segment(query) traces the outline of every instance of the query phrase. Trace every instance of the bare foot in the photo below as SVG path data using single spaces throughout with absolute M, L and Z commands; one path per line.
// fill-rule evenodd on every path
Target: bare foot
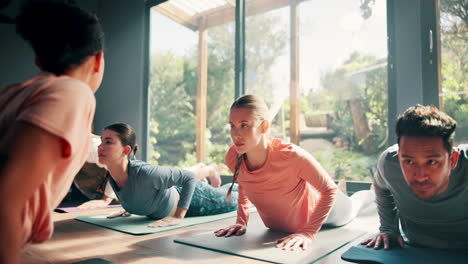
M 208 180 L 205 178 L 201 179 L 199 181 L 209 184 Z
M 221 186 L 222 181 L 221 180 L 220 174 L 218 170 L 218 166 L 215 164 L 210 164 L 208 167 L 210 168 L 208 177 L 212 186 L 216 188 Z

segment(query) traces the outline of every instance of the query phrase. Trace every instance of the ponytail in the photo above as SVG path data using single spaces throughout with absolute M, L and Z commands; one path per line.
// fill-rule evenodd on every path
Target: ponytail
M 137 151 L 138 151 L 138 146 L 139 148 L 138 144 L 135 144 L 128 156 L 130 159 L 134 159 Z
M 232 189 L 233 189 L 234 184 L 237 180 L 238 174 L 242 160 L 245 154 L 241 154 L 243 155 L 237 155 L 236 165 L 235 168 L 233 176 L 232 183 L 227 193 L 227 199 L 230 200 L 231 200 Z

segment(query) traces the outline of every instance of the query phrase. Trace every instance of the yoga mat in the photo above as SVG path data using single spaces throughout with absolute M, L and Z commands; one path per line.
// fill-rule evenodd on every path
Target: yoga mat
M 363 245 L 360 245 L 352 247 L 342 254 L 341 258 L 347 261 L 359 263 L 374 263 L 397 264 L 405 263 L 418 264 L 451 264 L 468 263 L 468 250 L 445 250 L 426 248 L 417 247 L 406 245 L 405 248 L 393 248 L 389 250 L 382 250 L 384 249 L 375 250 L 372 248 L 367 248 Z
M 93 259 L 89 259 L 77 262 L 71 263 L 74 264 L 113 264 L 113 262 L 104 259 L 98 258 L 91 258 Z
M 75 218 L 76 220 L 122 232 L 134 235 L 142 235 L 166 231 L 199 224 L 211 222 L 237 216 L 237 211 L 227 213 L 208 216 L 188 217 L 184 218 L 181 224 L 167 227 L 158 227 L 154 228 L 148 227 L 148 224 L 156 221 L 155 219 L 151 219 L 145 216 L 132 215 L 127 217 L 119 217 L 111 219 L 105 217 L 111 213 L 92 216 L 79 216 Z M 256 211 L 256 208 L 251 208 L 251 211 Z
M 313 263 L 323 258 L 359 237 L 364 236 L 365 232 L 349 229 L 345 227 L 322 229 L 316 236 L 305 252 L 301 249 L 294 251 L 285 251 L 276 247 L 276 240 L 289 235 L 286 233 L 272 231 L 264 226 L 260 218 L 257 213 L 252 213 L 250 217 L 249 224 L 247 231 L 244 235 L 240 236 L 222 237 L 216 237 L 212 231 L 204 232 L 194 235 L 176 238 L 174 242 L 210 250 L 253 259 L 274 263 Z
M 116 204 L 114 205 L 109 205 L 105 207 L 96 208 L 88 209 L 80 209 L 76 207 L 59 207 L 54 210 L 55 212 L 62 213 L 69 213 L 81 211 L 87 211 L 103 209 L 109 208 L 113 208 L 120 207 L 120 204 Z

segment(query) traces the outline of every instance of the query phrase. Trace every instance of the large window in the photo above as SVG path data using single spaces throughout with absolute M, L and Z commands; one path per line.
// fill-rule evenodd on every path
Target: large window
M 245 92 L 248 94 L 254 94 L 261 97 L 266 103 L 270 110 L 269 117 L 271 118 L 270 135 L 290 141 L 289 128 L 290 124 L 289 109 L 290 85 L 290 55 L 289 51 L 290 37 L 290 8 L 287 6 L 266 12 L 250 16 L 246 18 L 246 69 Z
M 272 119 L 271 134 L 297 144 L 313 154 L 336 180 L 370 180 L 380 153 L 391 144 L 392 137 L 389 133 L 388 109 L 402 108 L 395 101 L 389 102 L 387 63 L 387 1 L 347 0 L 303 1 L 245 0 L 245 70 L 245 92 L 261 96 L 269 106 Z M 236 26 L 235 0 L 198 1 L 188 0 L 171 0 L 151 8 L 150 144 L 150 160 L 161 165 L 190 166 L 198 162 L 221 163 L 230 144 L 228 118 L 230 105 L 234 99 L 236 48 L 235 38 Z M 466 5 L 464 0 L 437 0 L 440 4 L 440 20 L 441 82 L 440 100 L 442 109 L 458 121 L 457 143 L 468 142 L 468 109 L 467 70 L 468 38 Z M 400 42 L 399 50 L 393 51 L 400 59 L 395 70 L 407 64 L 415 66 L 415 73 L 426 79 L 424 73 L 418 72 L 419 60 L 405 60 L 401 56 L 414 49 L 411 43 L 405 43 L 401 34 L 391 34 L 392 46 Z M 409 18 L 401 8 L 410 6 L 400 0 L 391 4 L 399 9 L 391 11 L 393 18 Z M 420 102 L 420 94 L 416 90 L 403 104 Z M 409 81 L 400 73 L 396 90 L 401 91 Z M 391 94 L 390 99 L 402 100 L 402 94 Z M 393 23 L 388 28 L 401 30 L 401 24 Z M 392 92 L 396 83 L 392 78 Z
M 302 1 L 298 7 L 286 5 L 261 13 L 256 13 L 246 18 L 246 93 L 258 94 L 266 101 L 273 119 L 270 134 L 300 144 L 303 148 L 312 153 L 335 179 L 358 180 L 370 180 L 375 167 L 378 155 L 388 146 L 387 127 L 387 45 L 385 1 L 358 1 L 334 0 L 330 1 Z M 295 118 L 292 109 L 294 98 L 299 105 L 300 113 Z M 299 137 L 294 136 L 294 125 L 299 127 Z M 298 77 L 298 81 L 294 84 L 291 80 Z
M 231 143 L 230 135 L 229 116 L 229 110 L 234 98 L 234 84 L 235 50 L 234 43 L 235 23 L 232 21 L 227 23 L 209 28 L 207 33 L 208 37 L 207 48 L 208 57 L 207 78 L 207 112 L 205 142 L 206 150 L 202 161 L 209 163 L 224 164 L 224 157 Z
M 246 1 L 245 36 L 245 92 L 261 96 L 269 106 L 272 119 L 270 134 L 298 144 L 314 155 L 335 179 L 358 180 L 369 180 L 378 155 L 387 145 L 387 75 L 386 18 L 385 1 L 335 0 L 325 1 L 301 1 L 297 6 L 288 2 L 264 1 Z M 235 1 L 202 2 L 183 0 L 171 0 L 151 9 L 150 141 L 152 145 L 150 152 L 151 161 L 162 165 L 189 166 L 201 161 L 209 163 L 221 163 L 230 144 L 228 118 L 230 105 L 234 99 L 235 53 Z
M 152 163 L 168 166 L 191 166 L 199 162 L 224 164 L 224 156 L 230 145 L 230 138 L 228 117 L 229 107 L 234 98 L 234 62 L 235 4 L 231 1 L 220 0 L 203 2 L 183 0 L 172 0 L 151 8 L 150 15 L 151 19 L 150 46 L 150 117 L 150 159 Z
M 441 51 L 441 62 L 442 90 L 440 94 L 441 99 L 442 109 L 455 119 L 458 124 L 456 138 L 458 142 L 468 142 L 468 80 L 467 76 L 468 62 L 468 27 L 467 23 L 468 19 L 468 12 L 466 0 L 440 0 L 440 7 Z
M 301 4 L 300 13 L 301 17 L 300 32 L 300 70 L 301 104 L 300 124 L 301 146 L 313 154 L 324 167 L 335 179 L 358 180 L 370 181 L 379 154 L 388 146 L 387 137 L 387 45 L 386 22 L 386 1 L 330 0 L 328 1 L 306 1 Z
M 150 105 L 150 146 L 149 155 L 151 163 L 169 166 L 176 166 L 183 165 L 187 159 L 191 159 L 195 152 L 196 116 L 197 72 L 197 61 L 198 35 L 192 30 L 171 20 L 152 8 L 151 12 L 150 71 L 149 85 Z

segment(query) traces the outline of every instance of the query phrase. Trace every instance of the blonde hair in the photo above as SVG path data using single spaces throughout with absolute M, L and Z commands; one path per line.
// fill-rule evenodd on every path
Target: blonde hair
M 261 98 L 251 94 L 247 94 L 240 97 L 235 100 L 229 109 L 232 111 L 232 109 L 250 109 L 257 118 L 262 121 L 266 120 L 266 121 L 270 120 L 268 115 L 269 111 L 267 106 L 265 102 Z M 245 153 L 241 155 L 237 155 L 236 165 L 234 171 L 232 183 L 227 193 L 228 200 L 229 198 L 230 200 L 232 191 L 234 184 L 237 180 L 238 174 L 241 164 L 243 157 L 245 160 Z
M 260 120 L 269 120 L 269 116 L 268 115 L 269 111 L 267 106 L 265 102 L 259 97 L 251 94 L 247 94 L 236 99 L 231 106 L 230 110 L 237 108 L 244 108 L 253 110 L 255 116 Z

